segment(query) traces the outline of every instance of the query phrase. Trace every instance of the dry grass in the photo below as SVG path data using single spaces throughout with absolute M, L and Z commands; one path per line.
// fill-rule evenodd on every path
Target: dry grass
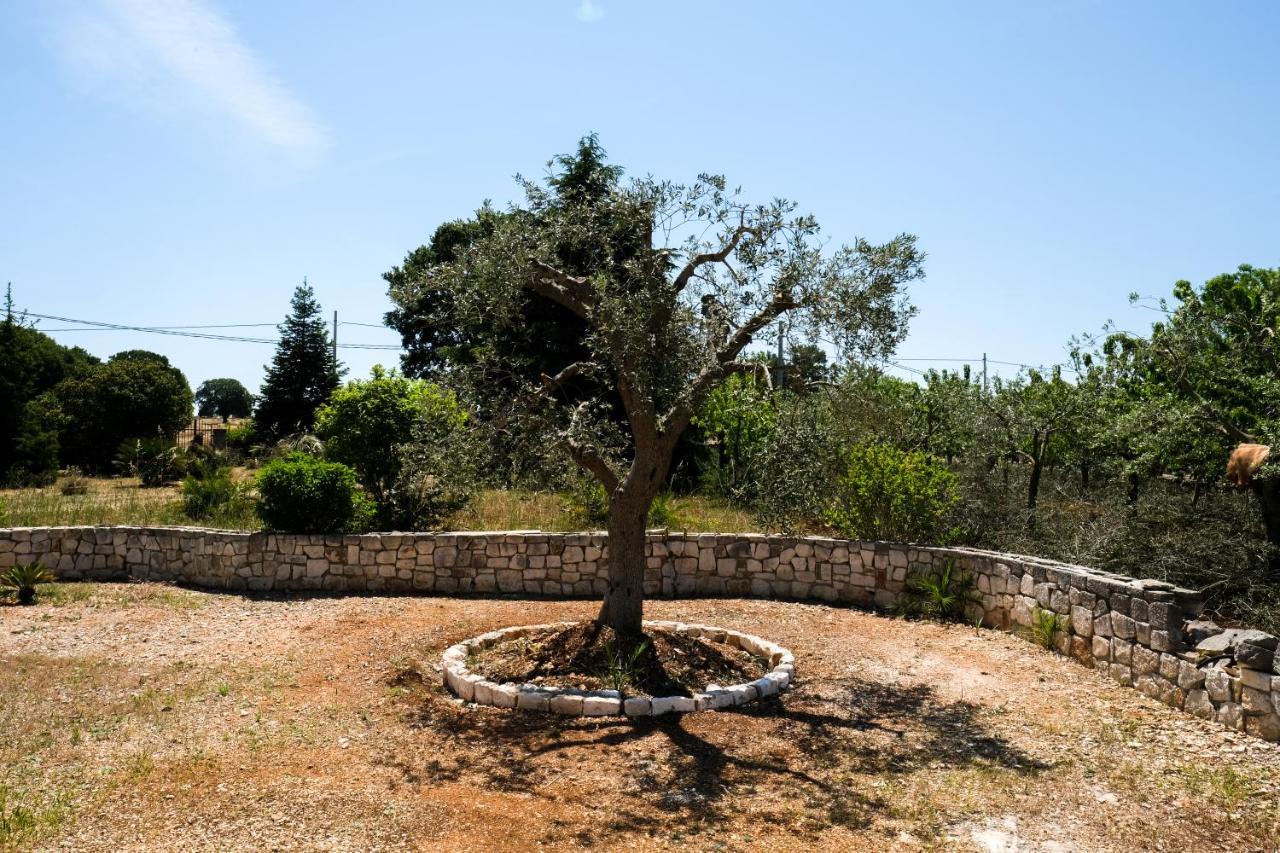
M 798 653 L 801 681 L 784 697 L 731 712 L 643 722 L 557 718 L 461 705 L 441 690 L 434 662 L 451 642 L 506 624 L 591 616 L 595 602 L 369 597 L 258 600 L 139 584 L 97 584 L 85 595 L 0 612 L 0 830 L 0 846 L 114 850 L 619 848 L 721 850 L 1045 849 L 1117 850 L 1270 850 L 1279 836 L 1280 749 L 1175 713 L 1086 669 L 1004 634 L 904 621 L 818 605 L 742 600 L 652 602 L 651 616 L 732 626 L 779 641 Z
M 63 495 L 59 483 L 46 488 L 0 490 L 1 524 L 9 526 L 147 525 L 186 525 L 197 524 L 184 515 L 178 485 L 142 489 L 135 478 L 115 478 L 85 478 L 89 491 L 82 495 Z M 470 506 L 447 519 L 441 527 L 452 530 L 511 530 L 532 529 L 561 532 L 582 529 L 561 493 L 491 490 L 480 493 Z M 670 529 L 695 532 L 743 532 L 760 530 L 749 512 L 716 499 L 697 496 L 678 496 L 670 499 Z M 260 524 L 248 506 L 240 504 L 238 512 L 197 523 L 201 526 L 241 530 L 257 529 Z M 247 469 L 236 469 L 235 477 L 242 481 L 253 475 Z
M 453 530 L 537 530 L 563 532 L 581 529 L 582 525 L 574 516 L 564 495 L 553 492 L 538 492 L 491 490 L 481 493 L 470 506 L 446 520 L 442 527 Z M 670 499 L 671 520 L 667 526 L 673 530 L 695 532 L 747 532 L 761 530 L 751 513 L 714 498 L 698 496 L 675 496 Z

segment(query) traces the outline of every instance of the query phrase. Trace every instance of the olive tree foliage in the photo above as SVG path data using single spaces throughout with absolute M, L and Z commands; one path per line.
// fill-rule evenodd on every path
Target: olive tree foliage
M 1018 459 L 1026 463 L 1029 470 L 1026 495 L 1026 509 L 1034 513 L 1038 502 L 1041 483 L 1046 470 L 1061 452 L 1065 438 L 1087 414 L 1083 405 L 1084 399 L 1075 385 L 1063 379 L 1060 368 L 1055 367 L 1047 377 L 1039 371 L 1031 370 L 1007 382 L 996 379 L 993 395 L 985 399 L 988 410 L 996 423 L 1006 459 Z
M 1136 403 L 1135 411 L 1153 425 L 1143 449 L 1167 471 L 1203 482 L 1219 481 L 1232 448 L 1241 443 L 1274 444 L 1280 433 L 1280 346 L 1276 338 L 1280 325 L 1280 270 L 1243 265 L 1234 272 L 1214 277 L 1198 289 L 1185 280 L 1175 283 L 1172 302 L 1161 299 L 1154 306 L 1162 316 L 1147 336 L 1118 332 L 1109 337 L 1104 348 Z M 1249 484 L 1257 498 L 1267 539 L 1272 546 L 1280 545 L 1280 467 L 1269 462 Z M 1272 577 L 1280 577 L 1280 558 L 1271 559 Z
M 501 329 L 519 321 L 519 307 L 528 292 L 562 307 L 583 321 L 582 357 L 540 377 L 522 396 L 538 399 L 537 417 L 557 425 L 552 440 L 603 486 L 609 497 L 609 571 L 601 621 L 625 635 L 641 632 L 646 514 L 667 476 L 677 441 L 709 394 L 730 376 L 759 369 L 743 357 L 749 346 L 781 318 L 815 338 L 820 332 L 850 358 L 888 354 L 903 338 L 911 311 L 903 286 L 922 275 L 922 256 L 909 234 L 878 245 L 862 239 L 832 249 L 822 237 L 817 221 L 783 199 L 751 205 L 719 175 L 702 175 L 688 185 L 650 178 L 623 180 L 616 169 L 597 173 L 602 185 L 581 198 L 556 193 L 557 181 L 573 170 L 575 158 L 565 157 L 545 183 L 521 180 L 526 200 L 450 261 L 431 269 L 430 286 L 447 291 L 457 315 L 473 327 Z M 506 356 L 498 350 L 478 348 L 468 372 L 482 374 Z M 564 393 L 565 386 L 585 376 L 606 390 L 594 394 Z M 609 413 L 615 396 L 624 413 L 623 428 Z

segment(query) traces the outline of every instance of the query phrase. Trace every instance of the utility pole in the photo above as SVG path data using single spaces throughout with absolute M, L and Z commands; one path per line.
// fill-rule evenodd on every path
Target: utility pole
M 335 308 L 333 316 L 332 352 L 333 359 L 336 365 L 337 359 L 338 337 L 338 312 Z
M 982 358 L 982 386 L 984 397 L 987 393 L 988 385 L 987 358 L 987 355 L 984 351 Z

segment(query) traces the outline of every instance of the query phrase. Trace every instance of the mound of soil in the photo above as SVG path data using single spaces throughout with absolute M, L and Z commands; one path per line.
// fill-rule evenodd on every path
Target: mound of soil
M 587 621 L 568 628 L 552 628 L 515 639 L 502 641 L 471 656 L 467 668 L 495 682 L 531 683 L 549 687 L 594 690 L 620 690 L 629 695 L 668 696 L 690 696 L 713 683 L 727 686 L 757 679 L 767 672 L 764 661 L 738 648 L 667 631 L 651 631 L 638 638 L 619 638 L 612 629 Z

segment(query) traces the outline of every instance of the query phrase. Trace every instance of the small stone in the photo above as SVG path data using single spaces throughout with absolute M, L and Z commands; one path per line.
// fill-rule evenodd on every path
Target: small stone
M 598 696 L 588 696 L 583 699 L 582 706 L 582 713 L 586 716 L 595 716 L 616 715 L 621 713 L 621 701 L 617 698 Z
M 1214 719 L 1214 707 L 1206 691 L 1202 689 L 1193 689 L 1188 692 L 1183 708 L 1186 712 L 1202 719 Z
M 517 698 L 517 708 L 522 710 L 541 711 L 549 711 L 549 706 L 550 698 L 549 694 L 543 691 L 535 689 L 521 689 Z

